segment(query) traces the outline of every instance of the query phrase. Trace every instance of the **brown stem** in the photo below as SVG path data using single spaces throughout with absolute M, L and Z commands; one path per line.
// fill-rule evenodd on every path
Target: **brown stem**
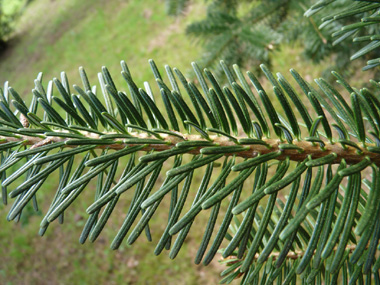
M 306 252 L 300 250 L 296 250 L 296 251 L 289 251 L 286 257 L 287 259 L 291 259 L 295 260 L 302 257 L 305 253 Z M 225 258 L 222 257 L 221 259 L 222 261 L 231 259 L 232 260 L 231 262 L 227 262 L 227 265 L 231 265 L 236 263 L 242 260 L 243 259 L 238 259 L 238 261 L 236 256 L 229 256 Z M 280 253 L 281 252 L 273 252 L 269 255 L 268 259 L 269 258 L 273 257 L 273 260 L 275 260 L 279 257 Z M 350 253 L 354 251 L 356 249 L 357 245 L 353 244 L 346 246 L 346 250 L 348 250 L 351 252 Z M 258 254 L 260 253 L 256 253 L 254 259 L 258 259 L 260 255 Z M 338 248 L 334 248 L 334 251 L 338 250 L 336 249 Z
M 291 251 L 287 254 L 286 258 L 295 260 L 302 257 L 305 253 L 306 252 L 299 250 L 295 250 L 297 251 Z M 229 267 L 230 266 L 242 260 L 243 259 L 237 259 L 237 257 L 235 256 L 229 256 L 225 258 L 221 258 L 222 261 L 231 259 L 231 261 L 226 263 Z M 352 244 L 346 246 L 346 250 L 350 250 L 350 253 L 354 251 L 358 245 Z M 269 258 L 273 257 L 273 260 L 276 260 L 280 254 L 280 252 L 273 252 L 269 255 L 268 259 Z M 256 253 L 254 259 L 258 259 L 259 257 L 259 253 Z M 240 273 L 235 279 L 236 279 L 240 278 L 243 274 L 244 273 Z M 338 250 L 334 247 L 334 251 Z M 240 269 L 235 269 L 238 270 Z
M 320 30 L 317 26 L 312 17 L 310 17 L 308 18 L 314 29 L 317 34 L 320 38 L 322 40 L 323 44 L 327 44 L 327 40 L 322 34 L 320 31 Z
M 334 143 L 326 142 L 323 149 L 316 144 L 306 141 L 294 141 L 293 145 L 302 150 L 292 149 L 282 150 L 283 154 L 275 158 L 278 160 L 283 160 L 287 157 L 293 161 L 303 161 L 309 156 L 313 159 L 321 158 L 334 152 L 337 156 L 333 163 L 339 163 L 343 158 L 349 164 L 354 164 L 360 162 L 366 155 L 375 164 L 380 166 L 380 154 L 375 153 L 368 151 L 366 147 L 360 146 L 360 151 L 353 147 L 346 145 L 345 149 L 340 143 Z M 251 158 L 255 157 L 259 154 L 265 154 L 281 150 L 279 146 L 283 143 L 277 139 L 262 139 L 269 145 L 245 145 L 249 147 L 248 150 L 232 153 L 225 153 L 226 156 L 234 155 L 245 158 Z M 8 142 L 23 141 L 25 145 L 29 145 L 34 148 L 55 142 L 60 142 L 68 140 L 68 138 L 58 137 L 43 137 L 25 136 L 10 137 L 0 136 L 0 144 Z M 174 147 L 176 143 L 183 141 L 204 140 L 200 135 L 182 134 L 178 133 L 183 139 L 173 135 L 161 134 L 161 137 L 165 140 L 166 144 L 151 144 L 141 149 L 144 151 L 154 150 L 159 151 L 167 150 Z M 209 137 L 213 142 L 221 147 L 228 146 L 235 146 L 235 142 L 226 137 L 214 135 Z M 108 145 L 100 145 L 96 148 L 102 149 L 107 148 L 117 150 L 125 148 L 127 146 L 132 146 L 136 144 L 125 144 L 122 139 L 115 139 L 115 143 Z M 86 132 L 82 132 L 85 138 L 98 139 L 100 135 Z M 144 133 L 130 133 L 134 138 L 153 138 Z M 199 154 L 202 147 L 198 147 L 188 152 L 191 154 Z M 67 145 L 67 147 L 75 147 L 75 145 Z

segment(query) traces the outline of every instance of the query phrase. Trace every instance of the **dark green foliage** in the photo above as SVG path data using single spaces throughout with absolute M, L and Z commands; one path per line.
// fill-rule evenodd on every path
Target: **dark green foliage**
M 302 17 L 308 8 L 315 1 L 307 0 L 298 1 L 288 0 L 252 1 L 220 0 L 208 1 L 207 15 L 205 19 L 190 24 L 185 32 L 192 36 L 204 46 L 205 50 L 202 59 L 203 66 L 214 66 L 217 61 L 222 59 L 228 64 L 236 63 L 243 66 L 258 66 L 261 62 L 270 65 L 271 59 L 271 52 L 279 49 L 282 43 L 293 43 L 297 41 L 302 42 L 305 56 L 313 61 L 317 62 L 336 52 L 338 59 L 335 64 L 341 70 L 349 64 L 349 54 L 352 49 L 352 44 L 347 43 L 338 47 L 334 46 L 332 33 L 341 27 L 341 23 L 335 23 L 321 30 L 317 29 L 321 23 L 320 19 Z M 328 14 L 338 11 L 346 7 L 351 0 L 341 0 L 327 7 Z M 172 15 L 178 14 L 178 8 L 183 8 L 182 1 L 167 1 L 169 9 L 168 13 Z M 352 19 L 344 19 L 348 25 L 352 23 Z M 225 69 L 218 66 L 217 71 Z
M 202 44 L 205 50 L 201 61 L 204 66 L 217 66 L 216 70 L 221 71 L 225 69 L 216 65 L 217 60 L 223 59 L 227 64 L 237 63 L 242 66 L 256 66 L 262 63 L 269 65 L 272 59 L 271 52 L 278 49 L 282 43 L 293 43 L 297 41 L 302 43 L 305 57 L 315 62 L 319 62 L 332 54 L 336 55 L 337 60 L 329 69 L 345 70 L 349 65 L 350 61 L 364 56 L 367 58 L 367 66 L 363 69 L 370 69 L 380 64 L 378 50 L 379 44 L 378 17 L 379 1 L 355 1 L 349 0 L 320 1 L 304 0 L 238 1 L 234 0 L 214 0 L 208 2 L 207 15 L 205 19 L 190 24 L 187 28 L 186 32 Z M 167 1 L 168 15 L 179 15 L 191 1 Z
M 350 52 L 354 49 L 358 50 L 349 56 L 352 61 L 363 56 L 367 56 L 367 65 L 362 69 L 366 70 L 380 65 L 378 49 L 379 45 L 379 17 L 380 1 L 349 1 L 345 0 L 339 1 L 325 1 L 321 0 L 314 4 L 305 14 L 308 18 L 317 13 L 322 14 L 319 24 L 320 31 L 327 30 L 333 39 L 332 46 L 338 46 L 339 50 L 345 50 Z
M 213 0 L 209 5 L 207 9 L 207 15 L 205 19 L 191 24 L 186 28 L 186 33 L 201 42 L 206 47 L 202 61 L 203 66 L 209 66 L 214 65 L 216 61 L 222 59 L 228 64 L 232 64 L 256 66 L 261 62 L 269 63 L 269 54 L 282 40 L 282 35 L 276 30 L 284 15 L 288 12 L 289 0 L 271 1 L 257 1 L 257 2 L 229 0 Z M 244 8 L 244 12 L 238 10 Z

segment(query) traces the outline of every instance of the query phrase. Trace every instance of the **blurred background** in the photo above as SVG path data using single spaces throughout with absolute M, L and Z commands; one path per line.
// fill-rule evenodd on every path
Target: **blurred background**
M 196 81 L 191 69 L 191 62 L 196 61 L 203 67 L 210 67 L 219 77 L 220 83 L 225 80 L 218 65 L 219 59 L 224 59 L 229 66 L 237 62 L 243 69 L 258 72 L 259 63 L 265 63 L 270 66 L 273 72 L 280 72 L 288 77 L 288 68 L 294 68 L 309 81 L 322 75 L 329 80 L 331 70 L 337 70 L 350 77 L 350 83 L 354 86 L 363 84 L 374 77 L 374 71 L 362 72 L 358 71 L 362 65 L 359 61 L 347 67 L 349 47 L 337 49 L 330 44 L 330 31 L 323 33 L 315 29 L 319 24 L 301 16 L 312 1 L 286 1 L 282 0 L 258 1 L 194 0 L 190 1 L 136 0 L 94 0 L 90 1 L 72 0 L 0 0 L 0 84 L 6 81 L 21 94 L 26 102 L 30 102 L 33 82 L 39 72 L 43 72 L 45 84 L 65 70 L 71 84 L 80 84 L 78 67 L 83 65 L 92 85 L 97 83 L 97 75 L 103 65 L 108 67 L 118 88 L 128 88 L 120 74 L 120 60 L 126 61 L 138 86 L 142 86 L 144 81 L 149 81 L 153 86 L 154 80 L 147 60 L 152 58 L 163 73 L 165 64 L 178 68 L 191 80 Z M 153 237 L 153 244 L 141 238 L 132 246 L 125 244 L 117 251 L 111 251 L 109 245 L 122 222 L 129 198 L 125 199 L 124 206 L 119 206 L 96 243 L 79 244 L 78 239 L 87 217 L 85 210 L 91 202 L 95 185 L 89 186 L 82 198 L 75 202 L 65 216 L 65 224 L 52 224 L 44 237 L 38 236 L 39 224 L 57 187 L 53 174 L 42 189 L 40 208 L 36 214 L 30 206 L 19 223 L 8 223 L 5 218 L 11 206 L 0 205 L 0 284 L 216 284 L 220 279 L 219 274 L 224 268 L 218 261 L 219 256 L 207 267 L 193 263 L 208 217 L 199 217 L 175 262 L 170 260 L 166 252 L 157 257 L 153 253 L 155 242 L 164 228 L 167 214 L 158 215 L 150 224 Z

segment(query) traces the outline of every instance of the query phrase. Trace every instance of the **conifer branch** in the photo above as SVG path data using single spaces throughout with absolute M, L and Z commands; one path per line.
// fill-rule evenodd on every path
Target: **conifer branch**
M 145 90 L 137 87 L 125 62 L 120 63 L 129 92 L 119 91 L 105 66 L 99 76 L 103 99 L 95 93 L 82 67 L 80 73 L 84 89 L 74 84 L 76 95 L 69 96 L 68 80 L 63 72 L 62 81 L 54 79 L 44 88 L 41 75 L 36 78 L 32 101 L 29 108 L 19 94 L 7 82 L 0 96 L 0 136 L 2 195 L 5 204 L 8 196 L 15 200 L 6 219 L 19 220 L 26 205 L 37 202 L 36 195 L 51 174 L 59 169 L 59 184 L 50 206 L 42 220 L 39 233 L 43 236 L 51 223 L 61 219 L 72 203 L 82 195 L 91 181 L 97 180 L 95 197 L 86 210 L 89 216 L 79 241 L 95 241 L 105 227 L 121 196 L 133 194 L 128 212 L 111 245 L 112 250 L 119 248 L 122 242 L 134 243 L 143 232 L 151 239 L 149 222 L 158 210 L 168 211 L 169 219 L 154 252 L 159 255 L 166 248 L 170 248 L 169 257 L 176 258 L 197 216 L 211 208 L 210 217 L 195 262 L 209 264 L 220 248 L 224 237 L 229 241 L 227 247 L 221 250 L 223 257 L 236 256 L 240 259 L 223 273 L 226 283 L 243 274 L 243 283 L 249 284 L 264 272 L 273 272 L 268 280 L 276 279 L 285 267 L 291 269 L 287 278 L 294 279 L 297 274 L 305 280 L 313 280 L 330 261 L 327 276 L 338 276 L 341 268 L 354 265 L 368 275 L 378 271 L 380 262 L 376 254 L 380 232 L 380 184 L 379 175 L 380 153 L 380 102 L 376 91 L 351 87 L 339 73 L 332 73 L 350 96 L 350 101 L 323 79 L 316 79 L 317 88 L 308 83 L 294 70 L 289 71 L 299 86 L 291 86 L 282 74 L 273 75 L 265 65 L 261 69 L 272 86 L 271 93 L 264 89 L 258 79 L 249 71 L 245 77 L 237 65 L 233 66 L 234 74 L 225 63 L 220 62 L 228 82 L 223 86 L 207 68 L 203 74 L 197 65 L 193 66 L 200 88 L 185 78 L 179 70 L 165 66 L 170 85 L 166 84 L 154 62 L 149 61 L 164 105 L 156 101 L 154 89 L 145 83 Z M 194 174 L 203 176 L 195 196 L 189 196 Z M 171 199 L 169 208 L 161 206 L 163 199 Z M 353 280 L 360 275 L 357 271 L 349 277 Z M 292 252 L 303 252 L 292 260 Z M 157 186 L 160 174 L 166 179 Z M 170 241 L 176 235 L 173 247 L 169 247 Z M 164 164 L 170 169 L 162 174 Z M 297 94 L 296 89 L 302 90 L 303 95 Z M 217 235 L 211 242 L 213 231 Z M 215 221 L 222 219 L 219 227 Z
M 366 157 L 373 163 L 380 167 L 380 154 L 367 150 L 376 148 L 376 144 L 367 144 L 365 147 L 355 144 L 355 147 L 347 145 L 338 142 L 332 143 L 325 141 L 322 147 L 310 141 L 296 141 L 291 144 L 287 144 L 278 139 L 267 139 L 263 138 L 254 144 L 247 144 L 244 142 L 251 140 L 246 137 L 236 137 L 236 142 L 227 137 L 212 135 L 209 136 L 209 140 L 205 140 L 202 136 L 177 132 L 177 136 L 165 134 L 160 134 L 162 140 L 157 143 L 145 143 L 139 151 L 148 152 L 153 150 L 158 152 L 171 150 L 177 148 L 177 143 L 196 141 L 200 143 L 204 142 L 207 146 L 193 147 L 185 153 L 196 155 L 202 154 L 202 149 L 206 147 L 210 147 L 209 142 L 226 156 L 233 156 L 245 158 L 253 158 L 259 155 L 281 152 L 281 155 L 277 156 L 276 160 L 282 161 L 286 159 L 293 161 L 301 162 L 310 157 L 310 160 L 315 159 L 320 159 L 334 155 L 336 159 L 331 159 L 328 163 L 335 164 L 339 164 L 343 158 L 348 165 L 359 163 Z M 42 135 L 40 137 L 23 135 L 12 137 L 0 136 L 0 145 L 12 142 L 19 142 L 24 146 L 29 146 L 33 149 L 54 143 L 69 143 L 62 146 L 63 147 L 74 148 L 80 145 L 70 143 L 71 138 L 56 136 L 52 136 L 46 137 Z M 122 138 L 116 138 L 109 144 L 100 144 L 95 146 L 94 149 L 99 149 L 120 150 L 129 147 L 137 146 L 142 144 L 125 143 Z M 84 141 L 88 139 L 92 139 L 101 141 L 103 136 L 113 135 L 117 137 L 118 133 L 103 133 L 103 135 L 87 132 L 79 132 Z M 150 135 L 145 133 L 136 133 L 130 132 L 129 137 L 137 139 L 156 139 Z M 228 147 L 242 146 L 245 150 L 228 152 Z

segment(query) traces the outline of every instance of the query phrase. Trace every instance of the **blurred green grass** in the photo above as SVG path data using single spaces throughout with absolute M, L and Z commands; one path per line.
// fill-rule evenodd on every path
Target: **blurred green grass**
M 177 19 L 169 17 L 165 14 L 163 1 L 114 0 L 110 1 L 93 0 L 90 6 L 87 1 L 71 0 L 62 1 L 41 0 L 32 2 L 17 25 L 16 36 L 8 50 L 0 56 L 0 82 L 8 81 L 29 103 L 34 79 L 41 70 L 44 74 L 44 83 L 54 77 L 58 77 L 63 70 L 67 73 L 70 83 L 81 85 L 77 67 L 84 66 L 92 84 L 97 83 L 97 74 L 104 64 L 108 67 L 118 88 L 126 90 L 127 86 L 120 75 L 120 59 L 126 61 L 138 86 L 142 86 L 144 81 L 154 82 L 148 62 L 148 58 L 153 58 L 163 73 L 165 63 L 178 68 L 186 73 L 190 68 L 190 62 L 200 57 L 201 47 L 185 36 L 184 29 L 189 22 L 204 17 L 205 7 L 203 0 L 194 1 L 186 15 Z M 154 239 L 154 243 L 148 243 L 143 236 L 132 246 L 124 245 L 117 251 L 110 250 L 109 245 L 123 220 L 131 197 L 123 197 L 96 244 L 87 243 L 81 246 L 77 240 L 87 217 L 85 210 L 91 201 L 95 188 L 94 183 L 88 186 L 84 194 L 67 211 L 64 225 L 53 224 L 42 239 L 37 235 L 40 221 L 56 188 L 57 174 L 53 174 L 37 195 L 42 198 L 41 213 L 35 214 L 30 206 L 24 212 L 24 220 L 18 224 L 8 223 L 5 219 L 9 206 L 0 206 L 0 237 L 2 244 L 0 251 L 0 284 L 7 284 L 146 284 L 215 284 L 220 280 L 219 274 L 223 269 L 216 260 L 207 267 L 194 265 L 193 261 L 210 212 L 198 218 L 183 248 L 175 261 L 170 260 L 165 252 L 157 257 L 152 253 L 167 219 L 167 213 L 159 212 L 150 224 Z M 302 47 L 297 44 L 292 46 L 284 46 L 274 53 L 272 71 L 283 73 L 289 79 L 288 69 L 293 66 L 309 81 L 319 76 L 328 64 L 328 60 L 317 66 L 308 63 L 299 55 Z M 194 186 L 198 186 L 202 175 L 199 171 L 195 173 Z M 170 201 L 164 200 L 162 208 L 168 207 Z M 193 186 L 192 197 L 196 190 Z
M 164 71 L 164 64 L 175 66 L 182 70 L 189 69 L 191 61 L 199 57 L 201 47 L 192 43 L 184 34 L 184 27 L 193 20 L 200 18 L 204 15 L 204 5 L 199 1 L 191 6 L 187 15 L 178 19 L 169 17 L 165 13 L 165 4 L 159 1 L 127 1 L 123 0 L 103 1 L 93 1 L 90 6 L 87 2 L 74 0 L 60 1 L 41 0 L 32 2 L 20 20 L 19 27 L 12 47 L 1 56 L 0 73 L 0 81 L 9 80 L 11 84 L 25 96 L 29 96 L 35 78 L 38 72 L 43 72 L 46 78 L 59 77 L 60 72 L 64 70 L 73 83 L 79 84 L 78 67 L 82 66 L 86 69 L 92 84 L 97 80 L 97 72 L 101 71 L 101 66 L 106 65 L 114 76 L 115 82 L 118 86 L 123 85 L 127 87 L 120 74 L 120 60 L 125 60 L 131 67 L 132 74 L 139 86 L 143 80 L 151 79 L 151 73 L 148 62 L 149 58 L 156 59 L 158 66 Z

